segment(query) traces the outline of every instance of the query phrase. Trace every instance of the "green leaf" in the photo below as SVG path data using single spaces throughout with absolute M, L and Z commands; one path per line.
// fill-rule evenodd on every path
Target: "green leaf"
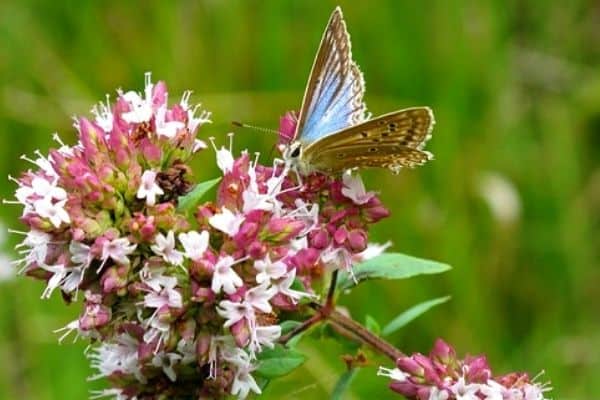
M 295 350 L 284 347 L 280 345 L 276 345 L 273 349 L 264 349 L 257 357 L 259 361 L 258 369 L 256 370 L 257 374 L 265 378 L 270 379 L 283 376 L 293 371 L 305 362 L 306 358 L 304 355 Z
M 410 308 L 399 315 L 391 321 L 383 328 L 382 333 L 384 335 L 389 335 L 403 327 L 416 318 L 437 305 L 447 302 L 452 296 L 445 296 L 420 303 Z
M 287 320 L 280 323 L 281 329 L 281 334 L 282 336 L 288 333 L 298 326 L 301 325 L 301 322 L 293 320 Z
M 353 267 L 353 272 L 354 278 L 347 272 L 340 272 L 338 279 L 337 287 L 340 291 L 352 288 L 355 284 L 355 280 L 358 282 L 369 279 L 404 279 L 423 274 L 434 274 L 446 271 L 451 268 L 449 265 L 435 261 L 417 258 L 399 253 L 384 253 L 384 254 L 359 264 Z
M 196 185 L 190 192 L 185 195 L 178 198 L 178 205 L 177 209 L 181 212 L 186 213 L 190 212 L 194 207 L 198 206 L 202 198 L 206 193 L 220 182 L 221 178 L 220 177 L 208 181 L 202 182 Z
M 370 315 L 366 315 L 365 320 L 365 327 L 370 331 L 376 335 L 379 335 L 381 331 L 381 328 L 378 322 Z
M 344 394 L 348 389 L 351 383 L 360 370 L 359 368 L 355 368 L 346 371 L 345 373 L 341 375 L 335 386 L 331 396 L 331 400 L 342 400 Z

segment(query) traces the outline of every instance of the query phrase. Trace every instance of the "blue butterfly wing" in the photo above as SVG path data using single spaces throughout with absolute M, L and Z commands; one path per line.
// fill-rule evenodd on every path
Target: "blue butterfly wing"
M 304 144 L 308 144 L 343 129 L 358 124 L 366 119 L 366 106 L 363 101 L 364 89 L 364 79 L 357 65 L 352 59 L 350 39 L 340 7 L 334 10 L 323 36 L 316 56 L 305 93 L 296 131 L 295 138 Z

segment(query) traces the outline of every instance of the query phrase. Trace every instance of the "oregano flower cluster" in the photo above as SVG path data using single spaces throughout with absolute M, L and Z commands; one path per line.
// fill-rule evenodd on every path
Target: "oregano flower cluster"
M 378 255 L 386 246 L 368 246 L 368 227 L 390 214 L 375 194 L 366 191 L 359 176 L 348 172 L 339 178 L 316 173 L 301 177 L 289 164 L 279 159 L 266 166 L 246 151 L 235 154 L 230 143 L 226 148 L 212 143 L 220 172 L 215 200 L 203 203 L 193 201 L 205 186 L 191 182 L 190 157 L 209 147 L 197 134 L 210 119 L 210 113 L 189 104 L 189 91 L 177 102 L 170 105 L 166 84 L 152 82 L 148 73 L 143 93 L 118 91 L 115 103 L 102 103 L 93 108 L 93 118 L 77 118 L 74 124 L 79 141 L 70 147 L 55 136 L 60 147 L 30 159 L 35 167 L 19 176 L 15 199 L 24 207 L 21 219 L 28 229 L 20 246 L 22 272 L 46 283 L 42 299 L 60 293 L 67 303 L 83 300 L 80 316 L 61 329 L 61 340 L 70 334 L 90 340 L 89 358 L 97 372 L 92 378 L 107 378 L 111 387 L 92 396 L 122 399 L 221 398 L 231 394 L 244 399 L 250 392 L 262 393 L 256 375 L 262 350 L 273 348 L 282 334 L 282 323 L 293 316 L 301 319 L 308 311 L 304 305 L 322 298 L 333 270 L 341 269 L 351 273 L 353 263 Z

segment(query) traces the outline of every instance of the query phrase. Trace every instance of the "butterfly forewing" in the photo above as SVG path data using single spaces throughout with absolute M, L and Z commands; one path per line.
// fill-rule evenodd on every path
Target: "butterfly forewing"
M 426 107 L 419 107 L 399 111 L 382 116 L 334 133 L 312 143 L 304 148 L 302 157 L 304 162 L 318 170 L 334 173 L 340 172 L 346 169 L 361 167 L 381 167 L 396 170 L 402 167 L 411 167 L 422 164 L 431 158 L 430 153 L 421 150 L 430 136 L 434 123 L 433 115 L 430 109 Z
M 313 65 L 305 93 L 296 129 L 295 138 L 305 144 L 310 143 L 334 132 L 361 122 L 365 119 L 366 106 L 363 101 L 364 87 L 364 80 L 358 67 L 352 59 L 350 40 L 342 14 L 341 10 L 338 6 L 334 11 L 323 35 L 322 40 Z

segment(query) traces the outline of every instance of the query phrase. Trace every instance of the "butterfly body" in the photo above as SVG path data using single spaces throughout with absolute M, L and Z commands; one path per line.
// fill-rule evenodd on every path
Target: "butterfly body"
M 430 138 L 434 122 L 433 112 L 427 107 L 417 107 L 393 112 L 370 120 L 364 102 L 364 79 L 357 65 L 352 59 L 350 39 L 339 7 L 334 10 L 325 31 L 311 71 L 295 130 L 294 139 L 284 154 L 284 158 L 295 164 L 303 174 L 314 170 L 336 175 L 348 169 L 373 167 L 388 168 L 396 173 L 400 168 L 420 165 L 432 158 L 431 154 L 423 150 L 424 143 Z

